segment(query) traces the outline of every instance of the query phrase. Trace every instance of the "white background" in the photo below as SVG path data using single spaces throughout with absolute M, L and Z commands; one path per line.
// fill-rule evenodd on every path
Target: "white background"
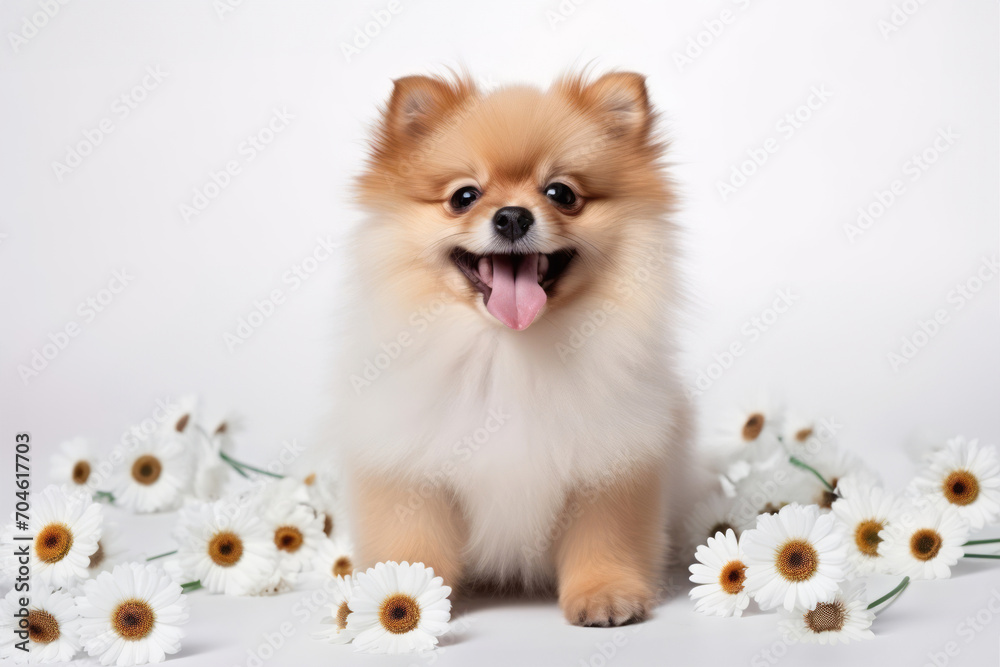
M 209 2 L 67 3 L 34 34 L 23 22 L 40 11 L 38 2 L 5 1 L 0 11 L 0 313 L 2 432 L 31 431 L 39 470 L 58 441 L 82 433 L 112 446 L 128 424 L 150 417 L 157 400 L 198 391 L 216 413 L 232 408 L 245 417 L 240 457 L 267 462 L 288 442 L 322 448 L 334 435 L 321 433 L 332 336 L 344 276 L 339 256 L 326 261 L 297 289 L 282 276 L 314 251 L 317 237 L 341 239 L 359 215 L 349 204 L 349 182 L 363 154 L 365 134 L 394 77 L 463 66 L 487 84 L 524 81 L 544 85 L 560 72 L 591 63 L 643 72 L 673 143 L 671 158 L 681 188 L 690 298 L 684 376 L 692 386 L 702 370 L 717 376 L 697 400 L 707 432 L 718 414 L 765 389 L 801 413 L 833 419 L 843 443 L 866 457 L 892 485 L 902 485 L 914 472 L 905 444 L 960 433 L 996 444 L 1000 438 L 1000 320 L 996 271 L 960 309 L 954 291 L 998 253 L 998 9 L 993 1 L 907 3 L 897 30 L 886 32 L 895 8 L 890 0 L 707 2 L 509 2 L 496 9 L 485 3 L 400 0 L 399 11 L 349 60 L 342 51 L 387 3 L 244 2 L 225 13 Z M 953 581 L 915 586 L 876 623 L 876 641 L 849 648 L 792 648 L 784 664 L 923 664 L 951 640 L 961 649 L 949 665 L 997 665 L 999 617 L 967 643 L 956 625 L 986 606 L 1000 579 L 987 564 L 962 563 Z M 566 627 L 552 601 L 530 605 L 475 603 L 464 617 L 470 628 L 438 655 L 441 664 L 601 664 L 597 647 L 616 631 Z M 727 622 L 697 617 L 683 596 L 660 609 L 653 621 L 630 630 L 611 663 L 770 664 L 758 653 L 778 638 L 771 615 Z M 234 601 L 200 594 L 193 601 L 195 620 L 180 664 L 245 664 L 245 651 L 288 616 L 296 597 Z M 318 645 L 298 626 L 272 664 L 316 664 L 353 659 L 349 648 Z M 287 298 L 247 341 L 231 351 L 223 338 L 275 288 Z M 186 223 L 179 211 L 231 159 L 242 169 L 201 214 Z M 898 178 L 906 189 L 864 233 L 851 240 L 844 229 Z M 717 186 L 771 137 L 779 148 L 725 201 Z M 940 309 L 948 319 L 909 362 L 894 370 L 888 358 Z M 107 117 L 115 129 L 60 180 L 52 167 Z M 81 329 L 37 375 L 24 380 L 20 371 L 56 332 L 75 322 Z M 240 144 L 267 125 L 277 107 L 295 117 L 253 161 L 246 161 Z M 123 269 L 134 278 L 91 322 L 78 307 Z M 746 335 L 745 324 L 763 315 L 782 289 L 794 294 L 794 306 L 755 340 Z M 141 85 L 148 66 L 167 74 L 123 119 L 115 99 Z M 790 137 L 777 124 L 809 99 L 814 87 L 831 94 Z M 154 547 L 169 548 L 170 516 L 139 523 L 122 518 Z M 912 158 L 931 147 L 941 130 L 958 136 L 915 181 Z M 736 341 L 745 349 L 723 373 L 710 364 Z M 693 39 L 704 44 L 688 63 L 677 63 Z M 425 659 L 404 658 L 390 664 L 432 664 Z M 7 460 L 0 489 L 10 490 Z M 15 46 L 9 34 L 32 35 Z

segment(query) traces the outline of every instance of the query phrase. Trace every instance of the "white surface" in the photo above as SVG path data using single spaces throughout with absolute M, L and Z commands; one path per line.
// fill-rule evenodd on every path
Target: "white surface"
M 901 446 L 918 433 L 1000 439 L 999 279 L 995 276 L 960 310 L 948 294 L 998 251 L 998 9 L 991 1 L 928 2 L 885 39 L 877 25 L 893 14 L 893 2 L 583 2 L 504 3 L 502 11 L 467 2 L 408 2 L 349 63 L 340 47 L 389 3 L 243 2 L 222 18 L 209 2 L 66 4 L 15 53 L 8 36 L 39 10 L 37 2 L 5 1 L 0 8 L 0 235 L 3 437 L 28 429 L 36 440 L 36 467 L 59 440 L 82 433 L 115 444 L 127 425 L 152 416 L 156 400 L 198 390 L 217 411 L 233 407 L 246 416 L 242 458 L 262 462 L 274 459 L 285 444 L 314 445 L 324 406 L 325 367 L 341 275 L 337 258 L 327 260 L 298 290 L 282 276 L 312 253 L 318 236 L 341 237 L 358 215 L 347 205 L 347 183 L 364 151 L 364 131 L 395 76 L 465 65 L 480 81 L 546 83 L 559 72 L 588 62 L 643 71 L 673 139 L 674 173 L 682 188 L 693 309 L 685 377 L 692 381 L 735 341 L 747 350 L 699 399 L 703 421 L 764 385 L 801 410 L 836 420 L 843 443 L 866 456 L 892 484 L 903 484 L 913 472 Z M 793 648 L 782 664 L 921 664 L 951 640 L 961 649 L 948 665 L 997 665 L 999 618 L 967 642 L 956 625 L 985 607 L 1000 578 L 987 563 L 964 563 L 954 581 L 915 586 L 877 622 L 878 640 L 857 648 Z M 554 604 L 516 605 L 476 605 L 464 636 L 438 656 L 440 664 L 581 664 L 615 631 L 565 627 Z M 777 637 L 771 616 L 723 622 L 697 617 L 680 597 L 638 630 L 610 663 L 747 664 Z M 233 600 L 197 596 L 183 664 L 234 664 L 287 614 L 295 599 Z M 230 160 L 240 160 L 241 171 L 202 214 L 186 225 L 177 209 Z M 276 287 L 288 298 L 247 342 L 231 353 L 222 337 Z M 906 188 L 884 216 L 852 244 L 842 228 L 898 177 Z M 722 202 L 716 183 L 772 136 L 779 148 L 736 194 Z M 886 357 L 940 308 L 950 319 L 909 364 L 894 372 Z M 351 652 L 306 641 L 303 627 L 270 664 L 321 664 Z M 106 117 L 115 129 L 61 182 L 51 166 Z M 72 321 L 81 329 L 38 376 L 24 384 L 16 369 Z M 755 341 L 740 332 L 783 288 L 798 296 L 793 308 Z M 734 18 L 693 63 L 679 70 L 673 57 L 727 8 Z M 959 137 L 918 180 L 910 181 L 906 162 L 949 126 Z M 251 162 L 240 144 L 266 126 L 276 109 L 286 108 L 295 118 Z M 135 277 L 92 322 L 77 306 L 104 288 L 122 267 Z M 776 124 L 808 99 L 814 86 L 833 93 L 789 139 Z M 124 119 L 114 100 L 142 82 L 148 66 L 167 74 Z M 135 525 L 167 548 L 168 516 Z M 369 664 L 431 664 L 423 658 L 367 659 Z M 549 24 L 560 8 L 575 8 L 565 21 Z M 0 492 L 11 489 L 6 460 Z
M 455 600 L 450 633 L 441 639 L 441 647 L 432 653 L 382 656 L 355 653 L 351 645 L 330 645 L 311 638 L 330 609 L 310 602 L 311 593 L 292 593 L 270 598 L 234 598 L 197 591 L 189 596 L 191 615 L 181 653 L 165 663 L 176 667 L 358 665 L 385 667 L 554 665 L 600 667 L 639 665 L 686 665 L 815 666 L 869 665 L 991 667 L 997 664 L 1000 645 L 1000 579 L 995 561 L 963 561 L 956 567 L 950 580 L 914 583 L 874 621 L 875 640 L 846 646 L 786 645 L 778 634 L 775 614 L 756 612 L 739 619 L 708 618 L 694 613 L 684 580 L 678 581 L 680 594 L 671 598 L 645 623 L 619 628 L 580 628 L 566 624 L 554 600 Z M 139 558 L 174 548 L 168 533 L 173 526 L 174 514 L 140 518 L 110 508 L 106 519 L 120 524 L 138 548 L 128 557 Z M 874 577 L 870 590 L 873 599 L 892 589 L 899 581 L 885 577 Z M 935 666 L 928 653 L 948 662 Z M 614 648 L 613 657 L 601 663 L 602 653 L 609 653 Z

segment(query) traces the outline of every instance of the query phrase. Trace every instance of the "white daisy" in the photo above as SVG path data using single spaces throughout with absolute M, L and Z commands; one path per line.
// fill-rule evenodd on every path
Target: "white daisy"
M 356 650 L 391 654 L 432 649 L 437 644 L 439 636 L 447 632 L 451 606 L 449 598 L 451 588 L 444 585 L 441 577 L 435 577 L 431 568 L 427 568 L 421 563 L 404 563 L 380 563 L 355 577 L 354 589 L 349 606 L 351 612 L 347 619 L 347 631 L 353 633 Z
M 690 580 L 699 585 L 693 588 L 688 595 L 695 600 L 695 610 L 707 615 L 739 617 L 749 604 L 749 596 L 744 586 L 746 566 L 735 532 L 730 528 L 724 534 L 720 533 L 707 539 L 707 545 L 698 546 L 695 557 L 699 562 L 689 566 L 691 574 Z
M 116 566 L 112 572 L 105 572 L 84 585 L 84 596 L 76 602 L 80 616 L 80 632 L 85 650 L 92 657 L 100 656 L 100 662 L 104 665 L 116 664 L 121 667 L 164 661 L 166 655 L 176 653 L 180 650 L 183 631 L 180 626 L 188 621 L 188 604 L 180 586 L 164 573 L 162 569 L 152 564 L 129 563 Z
M 265 523 L 272 536 L 272 543 L 277 552 L 278 557 L 293 564 L 296 573 L 310 566 L 321 544 L 328 541 L 323 532 L 323 518 L 316 513 L 310 505 L 286 501 L 265 509 L 261 508 Z
M 51 469 L 52 481 L 57 484 L 61 484 L 91 493 L 95 490 L 94 482 L 96 477 L 91 474 L 97 468 L 98 462 L 88 439 L 77 437 L 60 444 L 58 450 L 51 458 Z
M 849 567 L 844 535 L 831 514 L 821 514 L 818 507 L 794 504 L 782 508 L 776 515 L 767 514 L 759 516 L 756 528 L 744 532 L 741 541 L 748 567 L 745 586 L 763 610 L 781 606 L 790 611 L 796 608 L 810 609 L 819 602 L 830 600 L 837 589 L 837 584 L 845 578 Z
M 331 607 L 331 616 L 322 618 L 321 623 L 331 625 L 328 629 L 322 630 L 314 635 L 316 639 L 321 639 L 333 644 L 349 643 L 353 638 L 352 631 L 348 629 L 348 618 L 352 612 L 349 606 L 353 591 L 352 578 L 349 574 L 345 576 L 338 576 L 334 578 L 334 589 Z
M 738 499 L 729 499 L 719 492 L 696 504 L 684 521 L 690 547 L 690 555 L 709 538 L 714 536 L 719 532 L 724 533 L 732 528 L 738 538 L 747 520 L 739 518 L 737 509 Z M 684 554 L 687 559 L 689 554 Z
M 29 594 L 12 590 L 0 602 L 0 658 L 12 660 L 16 664 L 39 664 L 70 661 L 80 648 L 77 610 L 73 598 L 65 591 L 56 591 L 46 586 L 33 586 Z M 19 618 L 14 616 L 22 608 L 19 600 L 27 594 L 30 598 L 27 620 L 28 652 L 19 649 L 15 646 L 24 641 L 17 633 Z
M 968 521 L 972 529 L 978 530 L 1000 519 L 1000 458 L 995 447 L 980 445 L 977 440 L 966 441 L 960 436 L 948 441 L 947 447 L 928 456 L 928 467 L 913 481 L 912 490 L 927 497 L 940 506 L 954 506 L 962 517 Z
M 88 567 L 91 555 L 96 551 L 101 532 L 103 517 L 100 506 L 83 493 L 68 493 L 53 484 L 35 495 L 29 519 L 29 534 L 34 535 L 34 539 L 29 550 L 31 575 L 36 581 L 55 588 L 70 587 L 78 581 L 89 576 Z M 5 562 L 10 571 L 17 571 L 18 564 L 13 554 L 14 536 L 24 534 L 12 524 L 5 529 L 3 540 L 7 555 Z
M 188 432 L 188 428 L 196 424 L 199 416 L 200 401 L 197 395 L 191 394 L 181 397 L 171 404 L 160 425 L 159 432 L 166 435 Z
M 355 568 L 355 562 L 353 546 L 349 540 L 342 538 L 335 540 L 327 538 L 321 541 L 303 577 L 303 585 L 313 588 L 322 586 L 332 580 L 354 574 Z
M 764 461 L 782 449 L 779 438 L 782 431 L 783 414 L 780 408 L 764 397 L 760 397 L 755 401 L 748 403 L 741 409 L 733 411 L 719 422 L 716 435 L 712 440 L 711 453 L 716 457 L 717 470 L 725 470 L 732 460 Z
M 88 568 L 91 578 L 105 571 L 111 571 L 114 567 L 122 562 L 124 556 L 129 550 L 122 541 L 118 526 L 111 524 L 104 524 L 101 535 L 98 541 L 96 550 L 90 557 Z
M 256 514 L 262 516 L 265 527 L 271 537 L 271 548 L 276 552 L 277 566 L 258 594 L 272 594 L 291 590 L 295 585 L 301 572 L 311 566 L 316 553 L 322 543 L 328 540 L 323 532 L 323 519 L 311 506 L 293 501 L 281 501 L 270 507 L 260 506 Z
M 876 614 L 868 610 L 863 587 L 859 581 L 844 584 L 830 600 L 818 603 L 806 610 L 799 610 L 792 612 L 782 611 L 778 626 L 788 641 L 808 643 L 832 644 L 871 639 L 875 636 L 870 628 Z
M 277 555 L 272 536 L 250 508 L 240 510 L 225 500 L 211 504 L 195 503 L 182 508 L 174 534 L 179 546 L 177 559 L 183 578 L 187 581 L 201 580 L 201 585 L 212 592 L 230 595 L 249 595 L 259 593 L 274 573 L 277 563 Z
M 857 477 L 853 477 L 841 481 L 837 488 L 839 497 L 832 505 L 833 514 L 847 536 L 848 553 L 855 576 L 862 576 L 882 571 L 885 564 L 884 550 L 880 548 L 882 530 L 895 521 L 903 506 L 901 499 L 879 487 Z
M 924 507 L 910 506 L 904 508 L 899 512 L 898 519 L 882 530 L 879 535 L 883 541 L 879 548 L 885 558 L 885 571 L 892 574 L 909 576 L 913 579 L 925 579 L 946 578 L 950 577 L 950 569 L 964 554 L 963 546 L 969 537 L 969 524 L 954 506 L 939 507 L 933 504 Z
M 780 434 L 781 439 L 789 453 L 797 456 L 822 446 L 816 427 L 815 420 L 790 412 L 784 417 Z
M 184 491 L 189 487 L 191 480 L 190 456 L 184 438 L 177 433 L 161 432 L 139 445 L 118 468 L 115 475 L 113 492 L 118 505 L 136 512 L 143 513 L 174 509 L 179 505 Z

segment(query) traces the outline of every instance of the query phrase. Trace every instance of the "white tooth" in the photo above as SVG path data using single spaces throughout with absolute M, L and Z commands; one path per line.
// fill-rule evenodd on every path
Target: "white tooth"
M 493 276 L 493 271 L 492 260 L 488 257 L 482 257 L 479 261 L 478 266 L 478 270 L 480 277 L 486 285 L 492 288 Z
M 549 260 L 547 255 L 541 254 L 538 261 L 538 281 L 541 282 L 548 271 L 549 267 Z

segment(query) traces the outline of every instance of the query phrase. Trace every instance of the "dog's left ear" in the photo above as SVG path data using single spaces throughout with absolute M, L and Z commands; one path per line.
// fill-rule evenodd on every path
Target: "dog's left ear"
M 652 110 L 650 105 L 644 76 L 630 72 L 611 72 L 580 88 L 576 92 L 580 101 L 585 107 L 602 115 L 616 135 L 642 134 L 649 129 L 652 118 Z
M 469 81 L 462 79 L 451 81 L 436 77 L 418 76 L 408 76 L 394 81 L 394 88 L 385 113 L 385 123 L 389 133 L 402 138 L 415 138 L 429 133 L 435 122 L 447 110 L 461 103 L 475 90 Z

